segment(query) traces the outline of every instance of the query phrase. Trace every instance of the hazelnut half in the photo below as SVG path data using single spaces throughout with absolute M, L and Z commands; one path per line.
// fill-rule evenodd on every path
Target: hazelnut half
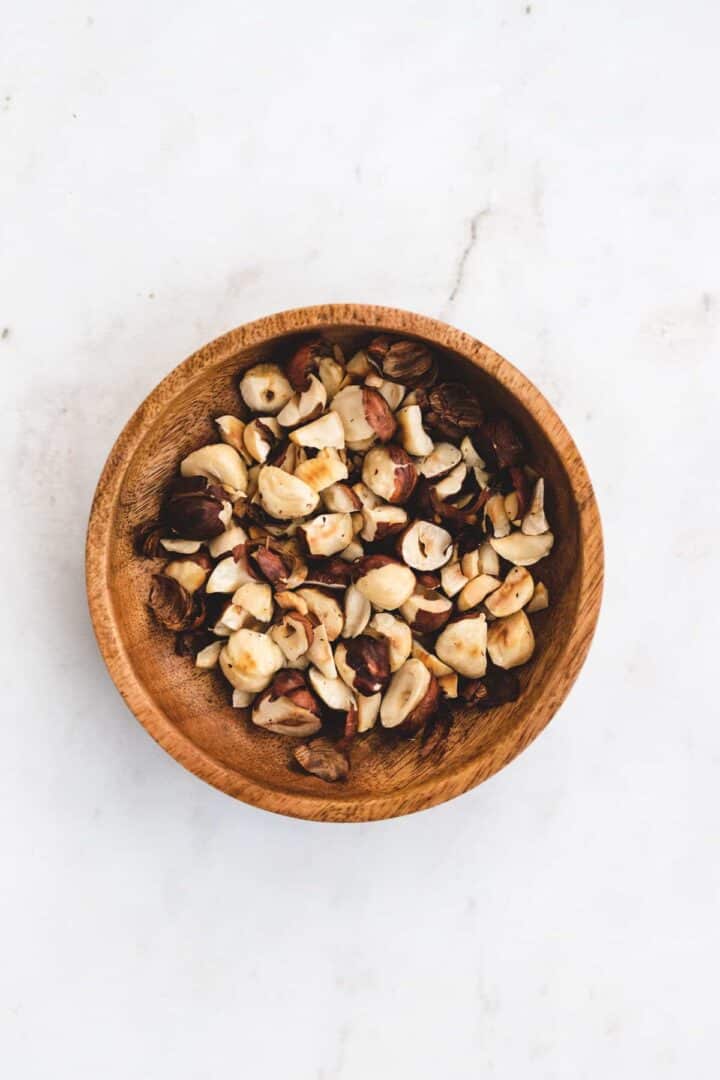
M 363 462 L 362 473 L 363 483 L 378 497 L 394 504 L 405 503 L 410 497 L 417 481 L 417 473 L 415 467 L 407 453 L 399 446 L 392 444 L 371 449 L 367 453 Z
M 293 389 L 281 368 L 277 364 L 261 363 L 250 369 L 241 378 L 239 386 L 241 395 L 246 404 L 254 413 L 276 415 L 293 396 Z
M 497 619 L 488 626 L 487 639 L 487 650 L 493 663 L 499 668 L 508 669 L 522 665 L 530 659 L 534 650 L 534 637 L 531 625 L 524 611 L 520 610 L 509 616 Z
M 304 481 L 274 466 L 263 466 L 258 476 L 258 492 L 263 508 L 273 517 L 284 521 L 307 516 L 315 509 L 319 501 L 319 494 Z
M 357 587 L 373 606 L 381 610 L 393 610 L 399 608 L 411 595 L 415 587 L 415 576 L 410 568 L 397 561 L 385 556 L 372 556 L 359 561 L 359 575 L 356 581 Z
M 527 605 L 532 598 L 534 590 L 534 581 L 528 570 L 523 567 L 516 566 L 509 572 L 501 586 L 490 593 L 485 600 L 485 605 L 488 611 L 497 618 L 511 615 Z
M 444 566 L 452 556 L 452 536 L 444 529 L 428 521 L 418 520 L 409 526 L 401 535 L 397 544 L 397 550 L 406 565 L 423 572 L 431 572 Z
M 394 674 L 382 701 L 380 709 L 380 721 L 383 727 L 397 730 L 409 735 L 419 731 L 436 707 L 440 690 L 435 678 L 420 660 L 411 658 Z
M 303 744 L 295 749 L 294 756 L 299 765 L 307 772 L 327 782 L 333 782 L 345 780 L 349 774 L 350 766 L 346 753 L 333 744 L 326 738 L 318 738 L 307 744 Z
M 448 623 L 438 637 L 435 645 L 437 656 L 459 674 L 471 678 L 478 678 L 485 674 L 487 662 L 486 654 L 488 629 L 485 614 L 474 614 L 459 620 Z
M 247 489 L 248 476 L 245 462 L 233 447 L 225 443 L 215 443 L 203 447 L 191 453 L 181 461 L 180 470 L 182 477 L 203 477 L 213 483 L 220 484 L 232 493 L 244 493 Z
M 540 535 L 527 535 L 519 531 L 515 531 L 502 538 L 491 538 L 490 543 L 497 554 L 501 557 L 517 566 L 528 566 L 533 565 L 549 554 L 553 546 L 554 538 L 552 532 L 547 532 Z
M 400 613 L 413 631 L 422 634 L 428 634 L 436 631 L 446 624 L 452 611 L 452 601 L 435 590 L 421 586 L 417 586 L 414 592 L 406 602 L 400 607 Z

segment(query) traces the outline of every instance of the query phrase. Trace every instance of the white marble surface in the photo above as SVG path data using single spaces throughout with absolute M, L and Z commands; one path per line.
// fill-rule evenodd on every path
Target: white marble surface
M 720 15 L 708 1 L 408 3 L 83 3 L 4 3 L 0 49 L 0 347 L 3 471 L 2 770 L 0 828 L 0 1037 L 4 1074 L 13 1080 L 256 1077 L 331 1080 L 414 1077 L 681 1078 L 717 1077 L 719 749 L 717 604 L 720 176 L 717 56 Z M 180 769 L 130 717 L 99 660 L 86 614 L 82 565 L 84 529 L 94 484 L 110 446 L 134 406 L 179 359 L 227 328 L 268 312 L 305 303 L 350 299 L 398 305 L 444 318 L 481 337 L 519 364 L 559 409 L 586 456 L 605 520 L 607 593 L 595 645 L 575 691 L 544 735 L 506 771 L 462 799 L 406 820 L 335 828 L 286 820 L 235 803 Z

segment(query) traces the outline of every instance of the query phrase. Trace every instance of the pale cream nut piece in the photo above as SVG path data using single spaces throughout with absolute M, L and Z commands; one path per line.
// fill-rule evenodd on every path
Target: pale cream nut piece
M 488 611 L 498 619 L 513 614 L 523 608 L 531 601 L 534 591 L 534 584 L 532 576 L 526 568 L 515 566 L 507 575 L 502 585 L 488 595 L 485 601 L 485 605 Z
M 246 405 L 256 414 L 269 414 L 276 415 L 293 396 L 293 390 L 283 371 L 278 365 L 270 363 L 261 363 L 246 371 L 240 380 L 239 387 L 241 395 Z
M 248 477 L 246 464 L 235 449 L 226 443 L 217 443 L 207 445 L 193 452 L 183 459 L 180 466 L 181 475 L 185 477 L 202 476 L 212 483 L 221 485 L 233 494 L 244 494 L 247 489 Z
M 368 625 L 368 630 L 374 634 L 387 640 L 389 648 L 389 662 L 391 674 L 397 671 L 410 656 L 413 646 L 413 637 L 410 628 L 404 620 L 387 612 L 379 612 L 374 615 Z
M 534 637 L 531 625 L 524 611 L 520 610 L 504 618 L 500 618 L 491 623 L 488 629 L 487 647 L 490 658 L 497 667 L 508 669 L 522 665 L 530 659 L 534 650 Z
M 270 516 L 283 521 L 304 517 L 312 513 L 318 505 L 319 495 L 315 490 L 297 476 L 293 476 L 278 468 L 266 465 L 261 468 L 258 479 L 258 493 L 262 506 Z
M 487 639 L 488 629 L 485 615 L 480 613 L 454 622 L 448 623 L 438 636 L 435 645 L 437 656 L 459 674 L 471 678 L 479 678 L 486 674 L 487 658 Z
M 553 546 L 554 537 L 551 531 L 540 535 L 527 535 L 519 531 L 515 531 L 506 537 L 500 538 L 492 538 L 490 542 L 493 548 L 498 555 L 517 566 L 531 566 L 538 562 L 549 554 Z

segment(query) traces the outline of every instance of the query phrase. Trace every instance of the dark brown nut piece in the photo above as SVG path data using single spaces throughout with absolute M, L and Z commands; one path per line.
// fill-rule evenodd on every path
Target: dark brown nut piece
M 377 496 L 393 504 L 401 504 L 407 502 L 414 490 L 417 480 L 417 471 L 408 454 L 399 446 L 392 444 L 368 450 L 363 463 L 362 478 L 365 485 Z
M 367 628 L 369 633 L 385 639 L 388 644 L 390 670 L 392 674 L 399 669 L 410 656 L 413 645 L 413 639 L 411 629 L 404 620 L 393 615 L 388 612 L 378 612 L 371 619 Z
M 411 658 L 394 674 L 382 701 L 380 709 L 380 720 L 383 727 L 408 735 L 414 734 L 422 728 L 437 706 L 440 692 L 436 678 L 420 660 Z
M 389 646 L 387 640 L 383 638 L 377 639 L 364 634 L 338 645 L 337 652 L 342 653 L 346 669 L 346 674 L 341 673 L 351 687 L 364 696 L 370 696 L 384 690 L 390 679 Z
M 462 680 L 460 688 L 460 696 L 467 702 L 477 706 L 483 710 L 517 700 L 520 690 L 517 675 L 491 666 L 483 679 L 467 680 Z
M 381 442 L 385 443 L 391 440 L 397 429 L 397 422 L 386 400 L 379 391 L 365 385 L 362 389 L 362 399 L 366 420 Z
M 281 589 L 292 589 L 301 584 L 307 578 L 307 566 L 290 542 L 284 542 L 271 538 L 255 541 L 251 541 L 243 546 L 249 572 L 259 579 L 264 579 L 272 585 Z M 240 557 L 242 552 L 237 552 Z
M 416 575 L 416 579 L 418 584 L 427 588 L 438 590 L 441 586 L 441 579 L 438 574 L 430 572 L 418 572 Z
M 188 539 L 206 540 L 218 536 L 225 531 L 230 521 L 231 507 L 224 494 L 217 486 L 210 485 L 205 476 L 176 478 L 168 488 L 164 499 L 162 516 L 167 525 L 178 535 Z
M 156 522 L 147 522 L 140 525 L 135 532 L 134 543 L 135 549 L 139 555 L 149 558 L 155 558 L 162 557 L 165 553 L 161 540 L 166 535 L 167 529 L 163 524 Z
M 419 585 L 412 595 L 400 608 L 400 613 L 413 631 L 422 634 L 428 634 L 440 630 L 449 620 L 452 610 L 452 601 L 434 590 Z
M 305 584 L 309 586 L 319 586 L 327 588 L 345 590 L 350 584 L 352 580 L 352 567 L 341 556 L 310 561 Z
M 294 756 L 299 765 L 307 772 L 327 782 L 343 781 L 348 777 L 350 770 L 349 762 L 347 756 L 327 739 L 320 738 L 296 748 Z
M 468 432 L 476 430 L 483 421 L 484 413 L 479 401 L 474 393 L 465 384 L 448 382 L 434 387 L 427 392 L 429 411 L 426 416 L 427 423 L 451 438 L 460 439 Z
M 156 619 L 166 628 L 174 631 L 193 630 L 202 626 L 205 618 L 205 603 L 202 594 L 192 595 L 175 579 L 162 574 L 155 574 L 152 578 L 152 582 L 149 597 L 149 605 Z
M 487 467 L 492 471 L 522 464 L 525 458 L 526 452 L 523 440 L 514 424 L 508 416 L 502 413 L 495 413 L 487 418 L 472 436 L 473 442 Z
M 535 641 L 530 623 L 524 611 L 520 610 L 504 618 L 497 619 L 489 625 L 487 633 L 487 650 L 492 661 L 499 668 L 507 669 L 519 666 L 528 661 L 533 654 Z
M 293 353 L 287 362 L 285 370 L 289 381 L 295 391 L 304 391 L 308 389 L 310 384 L 310 375 L 317 371 L 320 359 L 324 357 L 333 358 L 333 349 L 331 344 L 320 337 L 315 337 L 299 346 Z
M 381 366 L 383 375 L 386 379 L 404 384 L 409 387 L 430 386 L 437 374 L 437 363 L 433 354 L 427 346 L 420 342 L 409 340 L 393 340 L 384 334 L 373 339 L 367 347 L 368 355 Z
M 396 548 L 403 562 L 412 568 L 424 572 L 438 570 L 452 558 L 452 538 L 449 532 L 439 526 L 427 521 L 420 520 L 411 524 L 399 537 Z
M 175 651 L 176 655 L 194 659 L 198 653 L 216 640 L 214 636 L 209 630 L 203 629 L 198 630 L 182 631 L 177 633 L 175 641 Z
M 318 731 L 321 727 L 320 706 L 315 696 L 309 689 L 302 673 L 298 671 L 285 670 L 279 671 L 268 688 L 255 701 L 252 712 L 252 723 L 277 734 L 301 737 L 306 737 Z

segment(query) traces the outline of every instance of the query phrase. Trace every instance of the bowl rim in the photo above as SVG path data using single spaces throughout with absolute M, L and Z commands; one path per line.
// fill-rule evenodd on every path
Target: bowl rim
M 167 752 L 192 773 L 228 794 L 255 807 L 302 819 L 340 822 L 382 820 L 432 807 L 466 792 L 508 764 L 542 731 L 566 698 L 586 658 L 597 623 L 602 597 L 604 565 L 601 519 L 587 469 L 565 425 L 535 385 L 506 359 L 470 335 L 434 318 L 391 307 L 351 303 L 332 303 L 291 309 L 263 317 L 237 327 L 211 341 L 182 361 L 152 390 L 126 423 L 110 452 L 97 485 L 89 518 L 86 546 L 86 581 L 89 610 L 98 646 L 115 685 L 140 723 Z M 291 793 L 255 782 L 218 762 L 177 729 L 137 677 L 114 618 L 108 578 L 114 511 L 124 478 L 125 466 L 166 404 L 202 371 L 209 370 L 247 348 L 265 344 L 281 336 L 334 326 L 357 326 L 420 337 L 444 349 L 454 351 L 501 383 L 538 420 L 563 465 L 576 503 L 580 552 L 578 598 L 571 630 L 555 662 L 556 678 L 541 692 L 532 712 L 532 726 L 518 725 L 486 753 L 460 764 L 451 773 L 429 778 L 390 794 L 337 798 L 334 789 L 316 796 Z

